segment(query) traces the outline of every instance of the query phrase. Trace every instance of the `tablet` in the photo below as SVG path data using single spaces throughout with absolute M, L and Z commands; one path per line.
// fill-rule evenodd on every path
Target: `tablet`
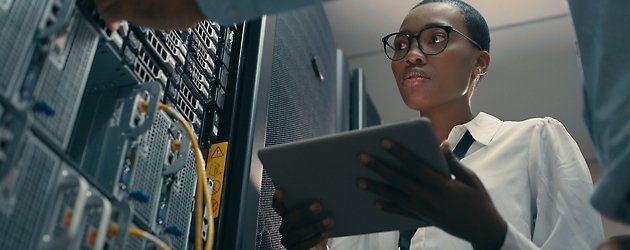
M 314 201 L 322 203 L 323 211 L 317 219 L 332 214 L 336 223 L 329 230 L 329 237 L 345 236 L 415 228 L 430 226 L 428 222 L 381 211 L 374 208 L 374 201 L 385 199 L 356 187 L 356 180 L 362 177 L 385 182 L 380 176 L 356 161 L 358 153 L 365 152 L 404 172 L 411 173 L 400 162 L 380 147 L 380 141 L 385 138 L 390 138 L 410 151 L 433 167 L 435 171 L 446 176 L 450 174 L 429 120 L 424 117 L 406 121 L 377 126 L 268 147 L 258 150 L 258 156 L 277 189 L 283 190 L 285 206 L 290 210 L 305 206 Z

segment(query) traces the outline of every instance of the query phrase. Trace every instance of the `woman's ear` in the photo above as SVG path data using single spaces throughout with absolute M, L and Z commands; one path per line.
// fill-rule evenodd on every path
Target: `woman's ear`
M 485 51 L 480 51 L 477 57 L 477 63 L 475 66 L 478 68 L 480 76 L 481 75 L 485 75 L 486 71 L 487 72 L 490 62 L 490 57 L 489 52 Z

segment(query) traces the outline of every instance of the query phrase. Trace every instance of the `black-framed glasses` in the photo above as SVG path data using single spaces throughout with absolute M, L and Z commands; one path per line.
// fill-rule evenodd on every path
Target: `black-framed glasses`
M 421 30 L 417 36 L 409 36 L 405 33 L 397 32 L 388 35 L 382 38 L 385 52 L 388 58 L 394 61 L 403 59 L 407 55 L 411 48 L 410 44 L 414 38 L 418 41 L 418 46 L 424 55 L 436 55 L 444 51 L 448 43 L 450 32 L 453 31 L 467 39 L 480 50 L 483 50 L 479 44 L 453 27 L 444 25 L 445 26 L 432 26 Z

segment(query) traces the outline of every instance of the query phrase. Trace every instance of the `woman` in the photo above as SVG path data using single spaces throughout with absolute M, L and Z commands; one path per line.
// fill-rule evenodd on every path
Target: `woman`
M 576 144 L 560 123 L 552 118 L 540 118 L 519 122 L 505 122 L 484 113 L 473 116 L 470 102 L 475 88 L 487 70 L 490 62 L 489 49 L 490 42 L 488 29 L 484 19 L 475 9 L 458 0 L 427 0 L 415 6 L 404 19 L 399 31 L 383 38 L 386 54 L 392 61 L 392 71 L 401 95 L 406 105 L 431 120 L 438 139 L 443 142 L 442 148 L 454 179 L 444 177 L 436 173 L 390 139 L 381 141 L 383 147 L 412 170 L 413 177 L 401 175 L 367 154 L 359 154 L 358 161 L 382 176 L 388 184 L 365 179 L 357 180 L 358 187 L 385 197 L 389 201 L 377 201 L 374 206 L 383 211 L 424 218 L 432 222 L 436 227 L 420 228 L 405 238 L 406 233 L 390 232 L 330 239 L 330 249 L 395 249 L 398 245 L 403 249 L 591 249 L 604 238 L 600 218 L 587 202 L 592 189 L 592 182 L 585 162 Z M 288 213 L 282 205 L 282 192 L 276 194 L 275 210 L 284 217 L 280 230 L 283 235 L 283 243 L 290 249 L 325 248 L 326 230 L 334 224 L 333 218 L 327 218 L 317 223 L 305 226 L 300 224 L 303 219 L 322 210 L 319 203 Z M 461 162 L 457 160 L 451 150 L 458 154 Z

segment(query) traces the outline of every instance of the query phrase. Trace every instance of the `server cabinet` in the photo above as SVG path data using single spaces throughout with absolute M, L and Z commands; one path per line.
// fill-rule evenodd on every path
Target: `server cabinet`
M 259 21 L 249 23 L 250 27 L 246 36 L 250 38 L 244 57 L 249 59 L 242 64 L 239 114 L 234 123 L 238 134 L 234 134 L 232 145 L 228 160 L 231 169 L 228 174 L 230 182 L 224 194 L 227 201 L 222 208 L 223 218 L 220 218 L 217 245 L 221 249 L 282 249 L 278 229 L 282 219 L 271 209 L 271 201 L 275 189 L 271 180 L 264 170 L 256 155 L 257 150 L 263 147 L 334 133 L 337 129 L 337 51 L 329 24 L 322 6 L 318 5 L 312 7 L 265 17 Z

